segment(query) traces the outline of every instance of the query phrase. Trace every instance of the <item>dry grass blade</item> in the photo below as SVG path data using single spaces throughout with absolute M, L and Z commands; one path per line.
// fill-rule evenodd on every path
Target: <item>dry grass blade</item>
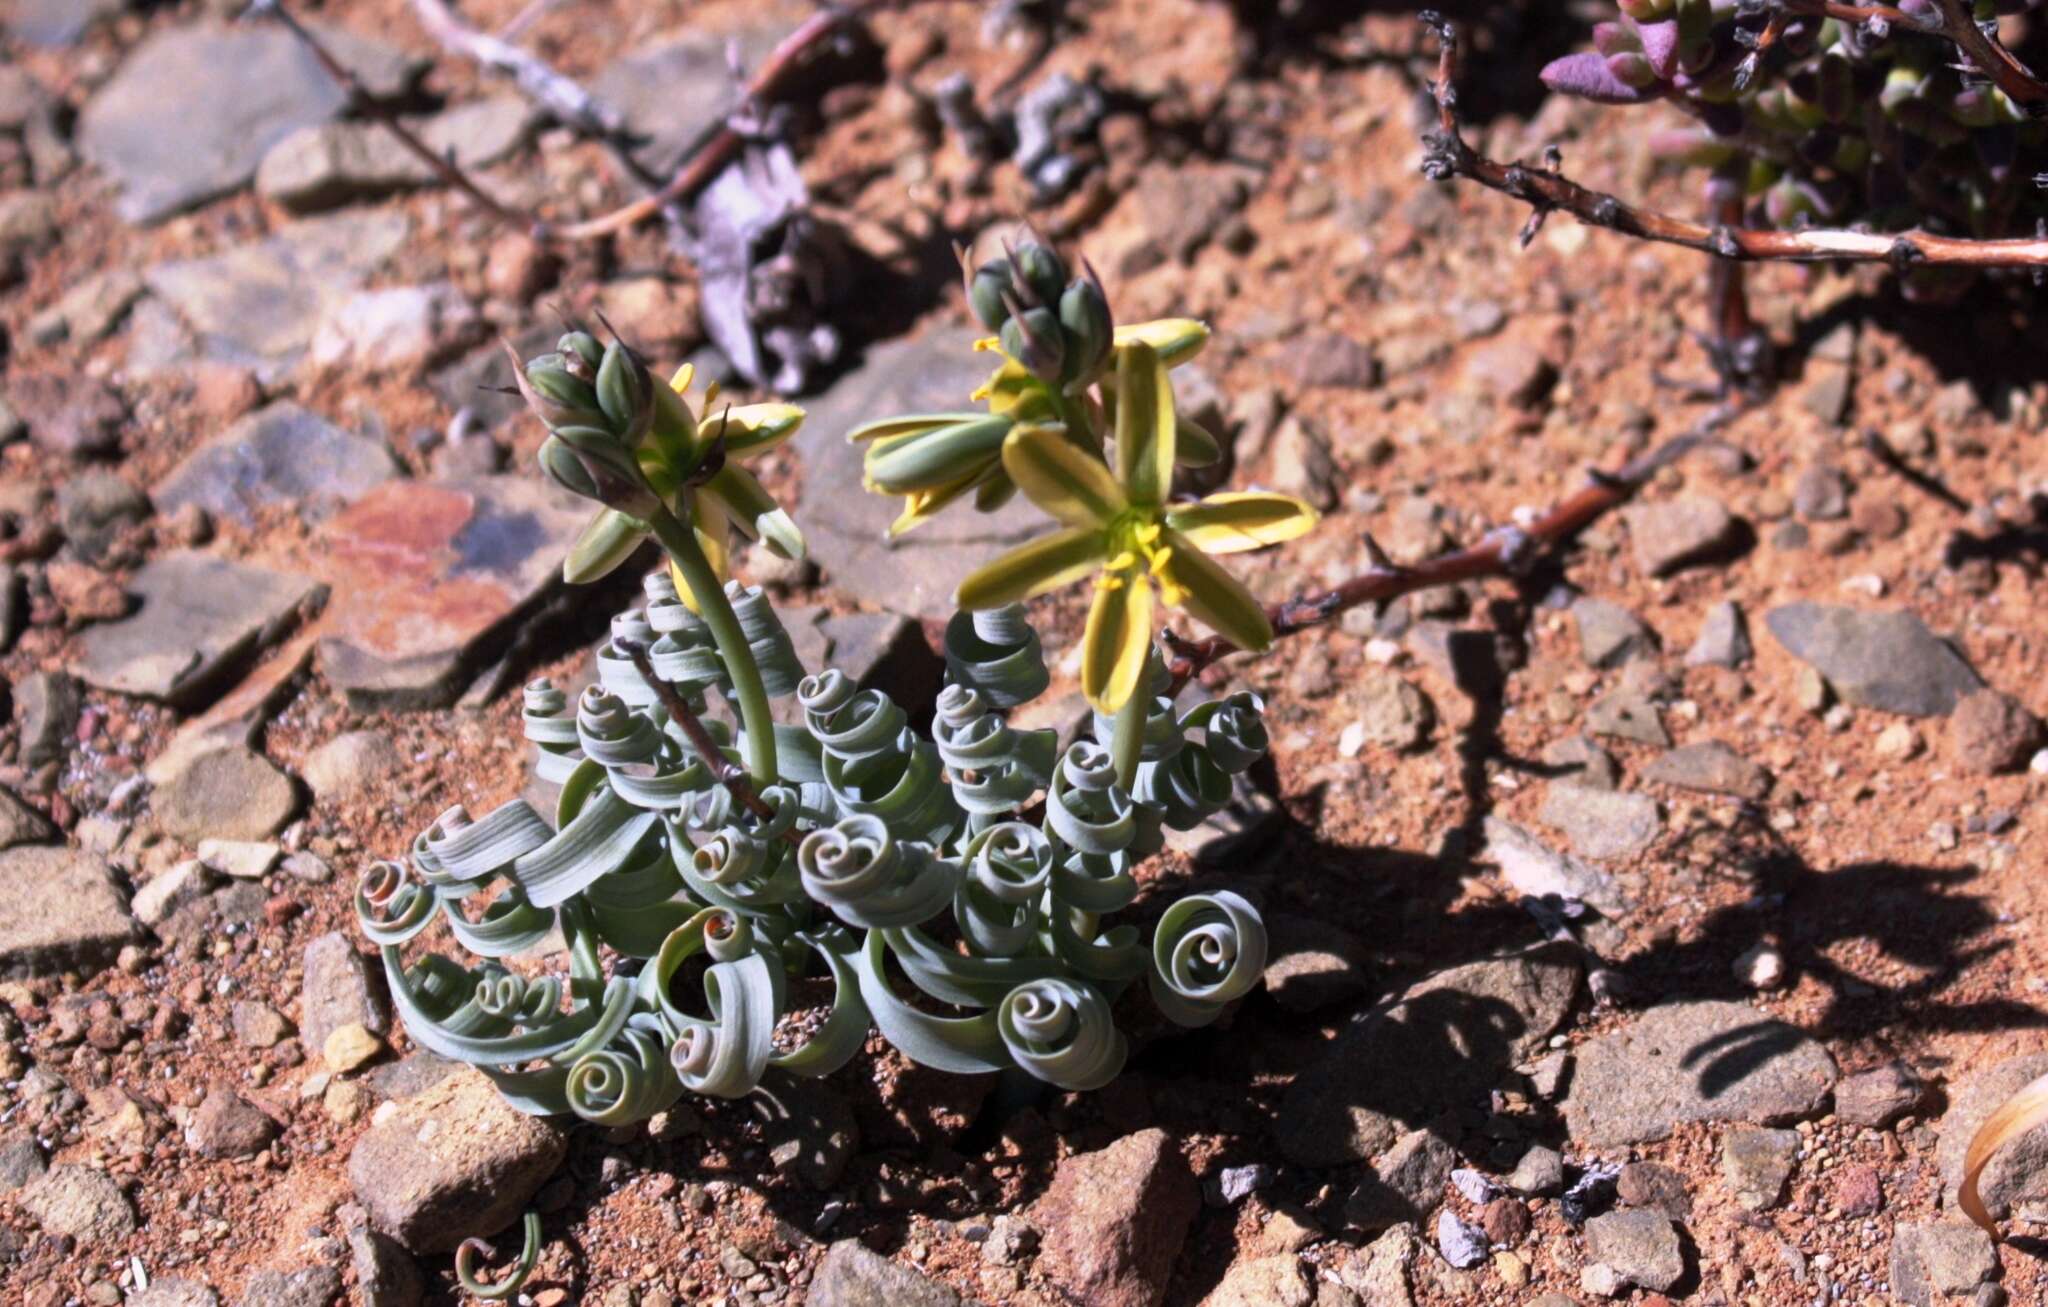
M 1958 1203 L 1964 1213 L 1997 1240 L 1999 1236 L 1998 1228 L 1979 1195 L 1978 1184 L 1983 1170 L 2002 1147 L 2048 1121 L 2048 1074 L 2027 1084 L 2002 1103 L 1982 1124 L 1971 1139 L 1966 1155 L 1964 1173 L 1958 1194 Z

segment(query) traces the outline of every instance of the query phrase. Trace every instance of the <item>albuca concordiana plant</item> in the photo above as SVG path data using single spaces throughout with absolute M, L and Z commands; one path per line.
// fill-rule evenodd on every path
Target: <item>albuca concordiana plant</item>
M 984 509 L 1020 490 L 1054 520 L 1053 532 L 969 577 L 945 638 L 946 679 L 929 739 L 910 729 L 906 708 L 830 669 L 805 669 L 763 592 L 724 580 L 722 561 L 733 529 L 796 554 L 803 537 L 739 461 L 792 432 L 803 415 L 786 404 L 692 411 L 686 373 L 663 388 L 628 347 L 575 332 L 521 369 L 521 389 L 550 432 L 540 457 L 548 474 L 601 509 L 565 566 L 572 581 L 602 575 L 652 536 L 668 556 L 596 655 L 597 682 L 575 703 L 545 680 L 526 688 L 525 727 L 541 776 L 562 786 L 553 823 L 519 800 L 474 820 L 458 806 L 418 836 L 405 859 L 368 868 L 356 904 L 416 1044 L 480 1068 L 521 1109 L 619 1124 L 647 1118 L 685 1093 L 746 1095 L 770 1069 L 824 1076 L 853 1058 L 873 1027 L 916 1062 L 964 1073 L 1014 1069 L 1067 1089 L 1093 1089 L 1117 1075 L 1128 1052 L 1111 1007 L 1139 981 L 1168 1018 L 1190 1027 L 1210 1021 L 1261 977 L 1268 947 L 1258 910 L 1233 892 L 1185 896 L 1165 909 L 1150 937 L 1108 920 L 1137 896 L 1137 863 L 1218 810 L 1267 745 L 1260 702 L 1247 693 L 1179 708 L 1153 644 L 1153 592 L 1246 649 L 1271 640 L 1267 616 L 1209 555 L 1285 540 L 1311 528 L 1313 512 L 1282 495 L 1223 495 L 1183 504 L 1169 494 L 1175 462 L 1216 456 L 1215 441 L 1175 414 L 1168 367 L 1199 349 L 1207 330 L 1180 320 L 1117 331 L 1099 285 L 1035 242 L 973 274 L 969 293 L 1003 360 L 982 392 L 990 411 L 887 419 L 860 428 L 871 486 L 907 498 L 904 530 L 970 492 Z M 1053 732 L 1013 728 L 1004 715 L 1044 692 L 1051 679 L 1018 599 L 1092 576 L 1095 588 L 1082 658 L 1095 735 L 1059 752 Z M 406 947 L 437 921 L 481 962 L 473 967 Z M 558 965 L 531 972 L 507 965 L 558 933 L 567 948 Z M 773 720 L 773 700 L 794 700 L 795 726 Z

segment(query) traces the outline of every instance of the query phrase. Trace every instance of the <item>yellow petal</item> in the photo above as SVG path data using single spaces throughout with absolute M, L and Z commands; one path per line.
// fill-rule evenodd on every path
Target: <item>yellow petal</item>
M 1146 666 L 1152 634 L 1153 597 L 1150 584 L 1143 574 L 1133 569 L 1117 573 L 1106 573 L 1100 578 L 1083 637 L 1082 689 L 1089 702 L 1101 713 L 1114 713 L 1133 695 Z
M 887 534 L 889 539 L 893 539 L 930 520 L 946 507 L 980 483 L 990 474 L 1002 476 L 1000 466 L 991 464 L 988 468 L 967 474 L 955 482 L 926 490 L 911 491 L 904 496 L 905 506 L 903 512 L 892 523 Z
M 1080 449 L 1059 430 L 1040 426 L 1020 426 L 1004 441 L 1002 464 L 1025 495 L 1055 519 L 1074 527 L 1101 527 L 1127 508 L 1129 503 L 1106 466 L 1098 459 Z
M 1208 326 L 1196 320 L 1180 318 L 1155 320 L 1115 327 L 1114 346 L 1119 350 L 1133 343 L 1143 343 L 1154 349 L 1169 368 L 1194 359 L 1210 337 Z
M 1238 647 L 1255 653 L 1269 647 L 1274 635 L 1265 610 L 1240 582 L 1177 531 L 1163 532 L 1152 562 L 1167 602 L 1182 609 Z
M 673 374 L 669 384 L 671 389 L 678 395 L 686 393 L 694 379 L 695 367 L 694 363 L 685 362 Z
M 1133 505 L 1157 505 L 1164 501 L 1171 484 L 1176 438 L 1173 397 L 1165 366 L 1150 344 L 1138 340 L 1117 353 L 1116 443 L 1119 480 Z
M 728 455 L 747 457 L 760 454 L 784 442 L 796 433 L 805 417 L 804 409 L 777 401 L 729 407 L 709 416 L 701 423 L 706 441 L 723 434 Z
M 848 443 L 864 443 L 884 438 L 894 438 L 917 434 L 947 426 L 979 419 L 984 415 L 977 411 L 954 413 L 905 414 L 861 424 L 847 433 Z
M 604 577 L 628 559 L 640 546 L 650 530 L 645 524 L 613 509 L 606 508 L 597 514 L 579 535 L 566 555 L 563 566 L 564 580 L 571 584 L 586 584 Z
M 1102 565 L 1106 546 L 1101 531 L 1078 527 L 1059 531 L 1032 541 L 988 563 L 965 578 L 958 587 L 956 602 L 963 609 L 975 610 L 997 607 L 1041 594 L 1085 576 Z
M 1314 528 L 1320 517 L 1312 507 L 1290 496 L 1264 492 L 1235 492 L 1212 495 L 1196 504 L 1169 508 L 1166 515 L 1167 525 L 1207 554 L 1224 554 L 1245 551 L 1298 538 Z

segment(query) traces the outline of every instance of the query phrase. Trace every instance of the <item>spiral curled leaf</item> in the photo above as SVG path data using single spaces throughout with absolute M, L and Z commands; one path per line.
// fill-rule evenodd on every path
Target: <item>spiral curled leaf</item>
M 744 586 L 733 580 L 725 585 L 725 590 L 760 673 L 766 693 L 775 698 L 795 692 L 805 675 L 791 639 L 761 588 Z
M 1180 722 L 1184 731 L 1202 731 L 1204 747 L 1212 762 L 1226 772 L 1235 775 L 1246 770 L 1268 751 L 1270 742 L 1264 718 L 1264 704 L 1258 696 L 1249 692 L 1239 692 L 1223 699 L 1207 701 L 1194 709 Z
M 1140 803 L 1159 812 L 1165 826 L 1182 831 L 1193 829 L 1226 805 L 1232 793 L 1232 775 L 1216 763 L 1206 746 L 1187 747 L 1166 761 L 1141 767 L 1135 791 Z
M 876 690 L 863 690 L 836 668 L 803 679 L 796 692 L 807 728 L 827 754 L 849 762 L 897 752 L 908 717 L 886 694 Z
M 1200 1026 L 1213 1020 L 1227 1003 L 1245 995 L 1262 978 L 1268 954 L 1268 939 L 1260 913 L 1245 899 L 1232 891 L 1182 898 L 1166 911 L 1155 930 L 1149 983 L 1154 998 L 1165 1015 L 1183 1026 Z
M 882 929 L 912 925 L 928 920 L 949 904 L 963 870 L 957 862 L 935 856 L 927 845 L 897 841 L 881 818 L 863 813 L 807 835 L 796 852 L 804 890 L 848 924 L 859 928 Z
M 409 878 L 402 864 L 385 859 L 366 867 L 359 880 L 355 901 L 358 923 L 365 936 L 380 945 L 400 945 L 417 935 L 432 922 L 439 900 L 431 890 Z
M 1036 905 L 1043 898 L 1051 879 L 1055 852 L 1040 829 L 1021 822 L 1003 822 L 975 834 L 966 847 L 967 872 L 955 894 L 953 912 L 963 936 L 978 953 L 1004 958 L 1022 952 L 1036 941 L 1040 923 Z
M 1092 987 L 1063 979 L 1049 978 L 1021 984 L 1004 998 L 998 1010 L 998 1027 L 1005 1047 L 1017 1065 L 1038 1078 L 1072 1092 L 1102 1088 L 1120 1072 L 1128 1055 L 1128 1042 L 1114 1024 L 1108 1002 Z
M 1021 602 L 984 610 L 956 613 L 947 625 L 943 647 L 949 681 L 976 691 L 996 709 L 1010 709 L 1037 698 L 1051 682 L 1039 637 L 1028 621 Z
M 805 679 L 797 694 L 809 730 L 821 746 L 823 779 L 839 812 L 882 818 L 892 830 L 937 844 L 948 841 L 964 818 L 949 789 L 936 747 L 909 731 L 903 710 L 881 691 L 858 691 L 842 673 L 833 670 Z
M 824 1023 L 796 1048 L 770 1057 L 771 1065 L 798 1076 L 815 1077 L 828 1075 L 846 1065 L 862 1049 L 873 1022 L 862 995 L 855 955 L 859 949 L 858 939 L 842 929 L 834 928 L 802 935 L 800 939 L 825 960 L 834 981 L 833 1005 Z
M 1000 1070 L 1013 1064 L 1001 1037 L 993 1010 L 966 1017 L 942 1017 L 915 1008 L 898 997 L 886 976 L 887 940 L 881 931 L 869 931 L 864 948 L 856 955 L 862 996 L 881 1035 L 915 1062 L 941 1070 L 969 1074 Z
M 1053 776 L 1046 803 L 1046 823 L 1064 845 L 1083 854 L 1104 855 L 1123 853 L 1138 840 L 1139 824 L 1130 795 L 1117 785 L 1114 763 L 1106 749 L 1090 741 L 1078 741 L 1063 754 Z
M 570 710 L 567 695 L 546 678 L 537 678 L 523 689 L 522 733 L 535 747 L 534 772 L 537 778 L 549 783 L 560 783 L 581 759 L 574 714 Z
M 994 713 L 979 692 L 958 684 L 941 690 L 932 731 L 941 760 L 951 773 L 953 799 L 967 812 L 979 817 L 1010 813 L 1025 805 L 1050 780 L 1057 743 L 1055 733 L 1047 730 L 1019 732 Z
M 564 1101 L 577 1116 L 600 1125 L 620 1125 L 642 1120 L 672 1105 L 682 1092 L 682 1084 L 670 1063 L 663 1031 L 651 1014 L 636 1015 L 615 1044 L 584 1056 L 569 1067 L 564 1086 Z

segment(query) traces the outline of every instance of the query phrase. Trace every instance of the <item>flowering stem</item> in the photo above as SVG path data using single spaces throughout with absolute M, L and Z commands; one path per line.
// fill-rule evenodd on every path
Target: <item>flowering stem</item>
M 1133 792 L 1139 766 L 1152 693 L 1152 654 L 1148 643 L 1146 663 L 1139 675 L 1137 685 L 1115 715 L 1111 747 L 1118 785 L 1128 793 Z
M 768 698 L 756 662 L 738 620 L 713 569 L 696 540 L 693 529 L 664 507 L 653 516 L 650 525 L 677 567 L 713 637 L 730 677 L 741 718 L 745 759 L 752 782 L 758 786 L 776 783 L 778 776 L 775 739 Z

